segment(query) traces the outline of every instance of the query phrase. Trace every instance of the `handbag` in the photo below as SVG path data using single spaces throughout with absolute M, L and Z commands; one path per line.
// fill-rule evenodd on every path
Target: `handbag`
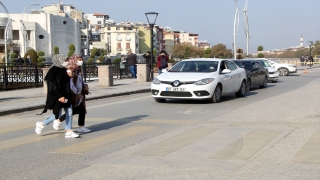
M 89 92 L 89 88 L 88 84 L 84 84 L 82 81 L 82 94 L 85 95 L 92 94 Z

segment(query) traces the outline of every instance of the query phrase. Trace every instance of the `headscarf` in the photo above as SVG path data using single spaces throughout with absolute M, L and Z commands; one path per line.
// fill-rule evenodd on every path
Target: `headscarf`
M 68 65 L 65 67 L 68 69 L 77 69 L 78 65 L 77 67 L 77 64 L 79 57 L 78 55 L 73 55 L 69 57 L 68 61 Z
M 62 65 L 65 61 L 67 58 L 68 57 L 62 54 L 57 54 L 55 55 L 54 55 L 52 60 L 53 64 L 52 66 L 55 66 L 60 68 L 64 68 Z

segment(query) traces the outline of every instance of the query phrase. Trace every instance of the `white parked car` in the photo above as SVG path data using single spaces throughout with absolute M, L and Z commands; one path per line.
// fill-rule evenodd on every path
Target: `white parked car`
M 181 61 L 176 64 L 168 71 L 163 72 L 163 73 L 155 78 L 151 84 L 151 89 L 152 95 L 156 102 L 164 102 L 168 99 L 192 99 L 207 100 L 211 102 L 219 103 L 222 95 L 235 93 L 237 97 L 244 97 L 246 92 L 246 73 L 244 69 L 239 67 L 231 61 L 222 59 L 210 58 L 200 58 L 198 59 L 190 59 Z
M 272 67 L 278 70 L 280 76 L 287 76 L 291 73 L 297 73 L 297 69 L 296 65 L 292 64 L 282 64 L 274 60 L 266 59 L 260 59 L 262 60 L 266 60 L 271 66 Z
M 271 65 L 265 60 L 257 60 L 258 62 L 266 68 L 268 69 L 268 81 L 272 82 L 277 83 L 279 79 L 279 73 L 275 68 L 271 67 Z

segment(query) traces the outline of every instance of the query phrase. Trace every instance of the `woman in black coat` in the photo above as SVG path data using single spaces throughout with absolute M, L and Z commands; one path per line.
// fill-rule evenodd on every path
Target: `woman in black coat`
M 66 56 L 62 54 L 58 54 L 54 56 L 52 61 L 53 63 L 52 67 L 49 70 L 44 79 L 47 83 L 47 97 L 44 110 L 41 114 L 47 112 L 48 109 L 53 111 L 53 115 L 49 117 L 45 120 L 41 122 L 37 122 L 35 130 L 37 134 L 41 134 L 44 127 L 49 124 L 53 121 L 59 118 L 60 112 L 62 108 L 65 110 L 66 115 L 65 128 L 66 132 L 65 137 L 68 138 L 72 138 L 79 137 L 79 135 L 75 133 L 71 130 L 72 128 L 72 109 L 71 100 L 69 101 L 71 97 L 70 84 L 70 79 L 67 73 L 65 68 L 68 64 L 68 60 Z

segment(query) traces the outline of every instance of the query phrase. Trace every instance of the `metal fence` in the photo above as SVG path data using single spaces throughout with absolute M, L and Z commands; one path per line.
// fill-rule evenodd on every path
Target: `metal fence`
M 48 68 L 52 66 L 52 63 L 48 63 L 41 65 L 16 65 L 11 63 L 5 64 L 0 62 L 0 91 L 17 89 L 39 87 L 43 86 L 43 68 Z M 91 81 L 98 80 L 98 66 L 103 66 L 108 64 L 104 63 L 84 63 L 82 67 L 82 71 L 85 82 Z M 130 69 L 126 63 L 124 69 L 120 69 L 120 63 L 112 63 L 111 66 L 113 70 L 113 78 L 116 79 L 132 78 Z

